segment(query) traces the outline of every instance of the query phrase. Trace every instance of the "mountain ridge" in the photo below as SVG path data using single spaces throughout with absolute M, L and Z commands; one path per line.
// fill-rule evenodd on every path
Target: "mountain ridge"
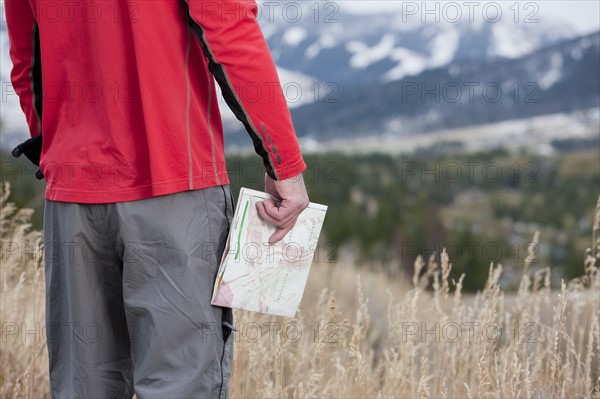
M 516 59 L 483 60 L 462 62 L 426 71 L 416 76 L 390 82 L 380 86 L 366 84 L 341 91 L 338 103 L 311 104 L 300 107 L 292 111 L 299 136 L 318 136 L 322 139 L 330 137 L 348 136 L 394 130 L 399 134 L 410 134 L 434 130 L 444 127 L 451 128 L 600 106 L 600 31 L 556 43 Z M 494 93 L 496 86 L 503 91 L 496 101 Z M 451 93 L 456 87 L 463 90 L 458 97 Z

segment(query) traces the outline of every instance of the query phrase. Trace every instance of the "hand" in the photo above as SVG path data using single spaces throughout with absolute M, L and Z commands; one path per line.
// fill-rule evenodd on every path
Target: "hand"
M 283 239 L 288 232 L 292 229 L 296 222 L 298 217 L 303 210 L 309 206 L 309 200 L 302 174 L 301 173 L 288 179 L 279 181 L 265 175 L 265 191 L 281 200 L 278 207 L 275 201 L 270 199 L 257 202 L 256 206 L 260 217 L 276 226 L 277 230 L 271 236 L 268 243 L 272 245 Z

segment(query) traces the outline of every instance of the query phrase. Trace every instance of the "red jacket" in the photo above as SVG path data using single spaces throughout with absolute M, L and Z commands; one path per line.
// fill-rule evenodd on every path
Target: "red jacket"
M 40 167 L 47 180 L 46 198 L 51 200 L 86 203 L 101 203 L 127 201 L 229 183 L 224 156 L 223 131 L 215 91 L 213 75 L 221 87 L 225 99 L 251 136 L 256 152 L 262 157 L 268 174 L 275 179 L 286 179 L 302 172 L 305 168 L 287 106 L 269 50 L 256 20 L 257 6 L 254 0 L 142 0 L 86 1 L 5 0 L 5 8 L 13 67 L 11 78 L 33 137 L 43 131 L 43 144 Z

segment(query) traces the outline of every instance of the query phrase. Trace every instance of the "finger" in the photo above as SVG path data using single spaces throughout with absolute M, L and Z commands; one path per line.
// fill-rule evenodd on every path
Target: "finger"
M 281 221 L 283 218 L 284 214 L 273 200 L 263 200 L 265 201 L 261 201 L 263 205 L 264 210 L 269 216 L 275 220 Z
M 289 226 L 291 227 L 283 228 L 278 228 L 275 233 L 272 234 L 269 240 L 269 244 L 272 245 L 282 240 L 292 228 L 294 226 Z
M 299 204 L 294 204 L 284 200 L 278 207 L 274 202 L 264 202 L 265 211 L 269 216 L 278 221 L 279 221 L 278 225 L 280 226 L 286 224 L 291 221 L 298 217 L 298 215 L 302 212 L 304 208 Z
M 298 215 L 292 214 L 285 218 L 281 220 L 279 220 L 272 216 L 273 213 L 269 214 L 267 208 L 270 203 L 262 201 L 256 203 L 257 210 L 260 217 L 264 220 L 270 223 L 279 228 L 287 228 L 291 223 L 292 227 Z M 272 209 L 271 212 L 275 212 Z M 281 216 L 280 214 L 275 216 Z
M 256 203 L 256 208 L 259 215 L 262 219 L 274 225 L 278 225 L 278 221 L 273 218 L 267 213 L 265 209 L 265 205 L 263 201 L 261 201 Z
M 268 217 L 274 220 L 274 224 L 279 227 L 284 227 L 295 219 L 298 215 L 294 213 L 287 211 L 280 211 L 265 209 L 266 214 L 267 213 Z
M 275 233 L 273 233 L 269 240 L 269 242 L 271 245 L 281 240 L 292 230 L 295 225 L 297 221 L 297 217 L 289 223 L 278 228 Z
M 273 233 L 269 239 L 269 244 L 272 245 L 284 238 L 295 225 L 299 214 L 303 211 L 304 207 L 300 207 L 296 209 L 290 208 L 276 207 L 275 201 L 269 200 L 264 200 L 256 203 L 257 212 L 262 219 L 276 226 L 277 230 Z M 281 217 L 285 214 L 288 214 L 281 220 L 275 219 Z

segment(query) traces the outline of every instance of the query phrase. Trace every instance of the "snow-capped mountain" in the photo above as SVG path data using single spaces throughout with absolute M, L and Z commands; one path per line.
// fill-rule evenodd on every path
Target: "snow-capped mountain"
M 386 82 L 416 75 L 428 69 L 442 67 L 458 61 L 498 58 L 514 59 L 561 40 L 576 37 L 575 31 L 565 24 L 557 23 L 519 24 L 508 18 L 493 22 L 480 21 L 415 23 L 403 18 L 401 14 L 391 15 L 360 15 L 336 13 L 334 21 L 322 20 L 316 23 L 310 10 L 305 12 L 305 17 L 297 20 L 279 19 L 271 22 L 264 18 L 261 23 L 276 62 L 278 66 L 312 76 L 323 82 L 333 82 L 340 86 L 348 86 L 367 81 Z
M 328 138 L 390 134 L 407 135 L 443 129 L 493 123 L 513 119 L 563 112 L 600 108 L 600 31 L 548 46 L 516 59 L 461 60 L 443 67 L 426 70 L 417 75 L 379 85 L 366 83 L 340 90 L 337 101 L 307 105 L 291 111 L 299 136 L 307 136 L 324 140 Z

